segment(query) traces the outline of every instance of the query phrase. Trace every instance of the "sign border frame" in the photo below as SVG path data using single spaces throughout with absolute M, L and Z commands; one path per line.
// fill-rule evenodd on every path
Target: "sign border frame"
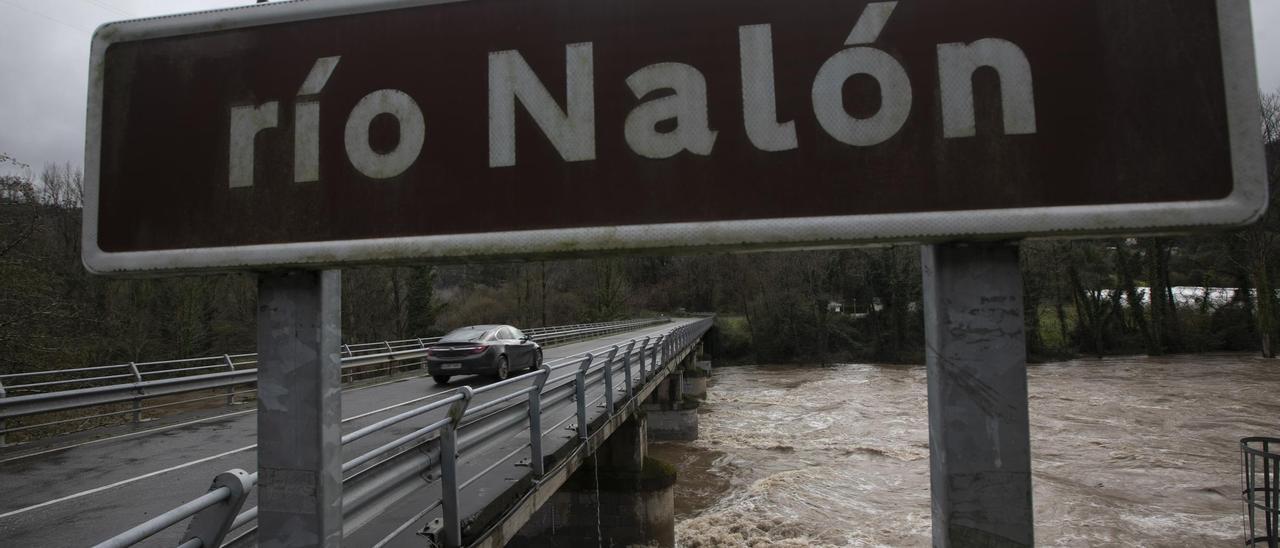
M 1232 193 L 1219 200 L 1021 208 L 653 224 L 269 244 L 107 253 L 98 246 L 99 184 L 105 52 L 115 43 L 466 1 L 462 0 L 374 0 L 353 5 L 345 0 L 309 0 L 247 6 L 103 24 L 94 32 L 91 48 L 87 113 L 82 261 L 88 270 L 99 275 L 135 276 L 291 268 L 319 269 L 352 264 L 531 259 L 662 251 L 677 252 L 754 249 L 801 249 L 956 241 L 1150 234 L 1246 225 L 1260 218 L 1267 210 L 1268 192 L 1260 124 L 1257 119 L 1258 94 L 1250 0 L 1216 0 L 1232 173 Z

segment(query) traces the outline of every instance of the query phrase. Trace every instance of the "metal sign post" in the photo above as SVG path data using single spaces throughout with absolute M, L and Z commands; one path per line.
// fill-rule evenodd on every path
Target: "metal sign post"
M 933 546 L 940 548 L 955 546 L 1033 546 L 1033 520 L 1028 406 L 1022 288 L 1017 243 L 958 243 L 923 246 L 922 261 L 927 368 Z
M 259 508 L 258 545 L 265 547 L 339 546 L 342 538 L 341 488 L 342 484 L 340 430 L 341 408 L 340 356 L 341 322 L 341 273 L 335 270 L 270 272 L 259 275 L 258 288 L 258 430 Z

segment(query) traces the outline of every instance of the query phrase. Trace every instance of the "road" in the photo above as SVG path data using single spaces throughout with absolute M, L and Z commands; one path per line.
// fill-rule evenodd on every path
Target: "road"
M 5 544 L 16 546 L 81 546 L 96 543 L 203 493 L 215 475 L 232 468 L 256 470 L 256 410 L 229 408 L 221 414 L 51 449 L 24 447 L 0 456 L 0 532 Z M 464 383 L 477 388 L 491 382 L 482 377 L 462 377 L 442 388 L 424 374 L 350 389 L 343 392 L 344 434 L 408 409 L 414 403 L 421 405 Z M 688 320 L 680 321 L 545 349 L 546 363 L 667 331 Z M 421 426 L 422 421 L 408 421 L 343 447 L 343 459 L 348 460 Z M 147 545 L 172 546 L 185 528 L 178 525 L 154 537 Z M 246 509 L 257 503 L 249 500 Z M 485 400 L 479 397 L 473 406 Z

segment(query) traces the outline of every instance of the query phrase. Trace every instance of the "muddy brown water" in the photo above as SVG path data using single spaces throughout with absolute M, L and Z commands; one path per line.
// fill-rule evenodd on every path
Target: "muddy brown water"
M 854 364 L 825 367 L 753 366 L 717 369 L 701 417 L 699 441 L 653 444 L 651 454 L 678 465 L 677 539 L 683 547 L 760 546 L 928 546 L 931 538 L 925 368 Z M 1240 546 L 1243 542 L 1238 439 L 1248 436 L 1280 436 L 1280 362 L 1241 355 L 1196 355 L 1192 356 L 1086 359 L 1032 366 L 1029 370 L 1036 544 L 1046 546 Z

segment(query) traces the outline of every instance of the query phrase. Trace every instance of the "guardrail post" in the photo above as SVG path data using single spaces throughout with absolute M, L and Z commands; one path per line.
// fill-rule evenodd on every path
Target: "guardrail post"
M 669 359 L 670 347 L 672 338 L 672 334 L 663 335 L 662 343 L 659 354 L 660 365 L 665 369 Z
M 445 546 L 449 548 L 459 547 L 462 543 L 458 497 L 458 483 L 456 463 L 457 457 L 457 445 L 456 430 L 473 395 L 472 389 L 466 385 L 460 388 L 463 399 L 450 407 L 449 414 L 450 422 L 443 427 L 440 434 L 441 448 L 442 499 L 443 509 Z
M 650 379 L 656 374 L 656 358 L 652 357 L 656 353 L 656 349 L 659 341 L 659 337 L 654 337 L 651 345 L 646 349 L 644 358 L 648 364 L 648 366 L 646 373 Z
M 226 387 L 226 406 L 234 406 L 234 392 L 235 388 L 233 384 Z M 229 371 L 234 372 L 235 368 L 233 360 L 230 358 L 229 354 L 224 354 L 223 358 L 227 366 Z
M 648 379 L 646 372 L 646 361 L 647 357 L 646 355 L 647 345 L 651 337 L 646 336 L 641 343 L 638 351 L 639 365 L 639 374 L 641 383 L 646 383 Z
M 665 363 L 663 356 L 667 342 L 668 336 L 664 334 L 659 336 L 655 345 L 654 362 L 654 371 L 657 372 L 657 370 L 664 367 Z
M 633 377 L 630 364 L 631 360 L 631 353 L 636 343 L 635 339 L 631 339 L 623 354 L 623 363 L 625 375 L 625 380 L 626 384 L 625 389 L 625 394 L 628 401 L 633 398 Z
M 658 374 L 659 364 L 659 353 L 662 341 L 662 335 L 658 335 L 654 340 L 652 348 L 652 356 L 650 364 L 650 375 L 652 376 Z
M 3 447 L 7 445 L 7 424 L 5 418 L 0 417 L 0 447 Z M 0 400 L 7 396 L 1 380 L 0 383 Z
M 343 344 L 341 347 L 342 352 L 348 357 L 352 356 L 353 355 L 351 350 L 350 349 L 348 344 Z
M 141 420 L 141 409 L 142 401 L 141 396 L 142 392 L 140 386 L 136 386 L 135 390 L 138 395 L 132 400 L 133 416 L 133 422 L 138 424 Z M 135 379 L 135 383 L 139 385 L 143 381 L 139 371 L 134 362 L 130 362 L 129 366 Z
M 609 417 L 613 415 L 615 406 L 614 404 L 615 388 L 613 380 L 613 370 L 615 363 L 615 357 L 619 348 L 618 345 L 613 345 L 609 351 L 608 356 L 605 360 L 604 377 L 606 409 Z
M 250 474 L 240 469 L 233 469 L 215 476 L 209 491 L 213 491 L 225 487 L 231 491 L 227 499 L 201 511 L 193 516 L 183 537 L 181 544 L 193 539 L 198 539 L 203 547 L 220 547 L 229 532 L 234 521 L 253 486 Z
M 588 434 L 586 400 L 586 374 L 593 359 L 592 354 L 588 353 L 580 366 L 576 376 L 575 388 L 575 392 L 577 403 L 577 409 L 578 437 L 582 440 L 587 440 Z
M 542 449 L 541 410 L 541 392 L 551 373 L 551 368 L 544 364 L 539 369 L 540 375 L 535 379 L 534 384 L 528 398 L 528 405 L 530 429 L 530 462 L 534 477 L 539 478 L 543 477 L 545 473 Z

